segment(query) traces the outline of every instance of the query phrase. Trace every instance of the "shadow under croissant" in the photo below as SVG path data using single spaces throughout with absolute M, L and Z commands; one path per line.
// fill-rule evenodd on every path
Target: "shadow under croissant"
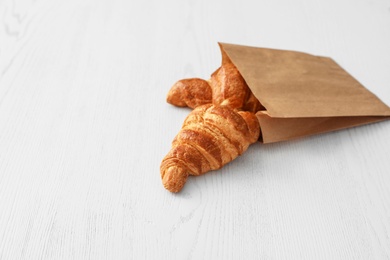
M 260 133 L 260 128 L 259 123 L 255 114 L 247 111 L 238 111 L 228 106 L 222 106 L 207 104 L 196 108 L 188 115 L 183 124 L 183 126 L 172 142 L 172 148 L 162 161 L 160 168 L 161 176 L 164 187 L 172 192 L 179 192 L 183 187 L 189 175 L 201 175 L 213 170 L 219 169 L 245 152 L 249 145 L 258 141 Z

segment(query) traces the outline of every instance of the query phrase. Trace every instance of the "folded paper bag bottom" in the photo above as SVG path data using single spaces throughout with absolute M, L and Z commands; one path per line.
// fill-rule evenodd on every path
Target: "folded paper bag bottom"
M 261 141 L 264 143 L 268 143 L 289 140 L 311 135 L 323 133 L 366 124 L 382 121 L 390 117 L 378 116 L 345 117 L 324 117 L 302 118 L 273 118 L 263 112 L 259 112 L 256 114 L 261 126 L 262 132 Z
M 262 130 L 262 143 L 268 143 L 288 140 L 297 138 L 375 122 L 390 119 L 390 108 L 362 85 L 339 65 L 330 58 L 312 55 L 300 52 L 253 47 L 223 43 L 219 43 L 222 55 L 222 63 L 231 62 L 235 65 L 256 97 L 267 110 L 256 113 Z

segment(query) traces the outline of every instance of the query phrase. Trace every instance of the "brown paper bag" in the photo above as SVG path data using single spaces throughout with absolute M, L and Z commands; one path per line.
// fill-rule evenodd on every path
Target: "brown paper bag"
M 262 142 L 267 143 L 289 140 L 296 138 L 360 125 L 383 120 L 390 118 L 390 108 L 368 90 L 330 58 L 317 56 L 299 52 L 252 47 L 223 43 L 219 43 L 222 54 L 222 63 L 233 62 L 254 94 L 266 109 L 257 113 L 262 131 Z

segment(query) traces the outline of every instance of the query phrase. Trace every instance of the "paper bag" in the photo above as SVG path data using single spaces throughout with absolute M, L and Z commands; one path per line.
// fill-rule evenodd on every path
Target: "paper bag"
M 368 90 L 330 58 L 310 55 L 306 53 L 253 47 L 223 43 L 219 43 L 222 55 L 222 63 L 231 61 L 237 68 L 254 94 L 266 110 L 257 113 L 262 133 L 262 143 L 268 143 L 288 140 L 296 138 L 360 125 L 390 119 L 390 108 Z

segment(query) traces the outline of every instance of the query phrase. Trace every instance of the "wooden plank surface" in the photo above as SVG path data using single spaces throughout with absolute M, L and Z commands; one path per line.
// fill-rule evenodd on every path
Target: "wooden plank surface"
M 159 165 L 189 110 L 176 108 L 165 103 L 165 96 L 171 85 L 178 79 L 189 77 L 207 78 L 221 64 L 217 41 L 248 45 L 302 51 L 333 58 L 379 98 L 390 106 L 390 2 L 382 0 L 274 1 L 197 1 L 53 0 L 0 0 L 0 259 L 390 259 L 390 125 L 388 121 L 284 143 L 251 146 L 245 154 L 220 170 L 189 180 L 181 194 L 171 194 L 162 187 L 159 172 Z

